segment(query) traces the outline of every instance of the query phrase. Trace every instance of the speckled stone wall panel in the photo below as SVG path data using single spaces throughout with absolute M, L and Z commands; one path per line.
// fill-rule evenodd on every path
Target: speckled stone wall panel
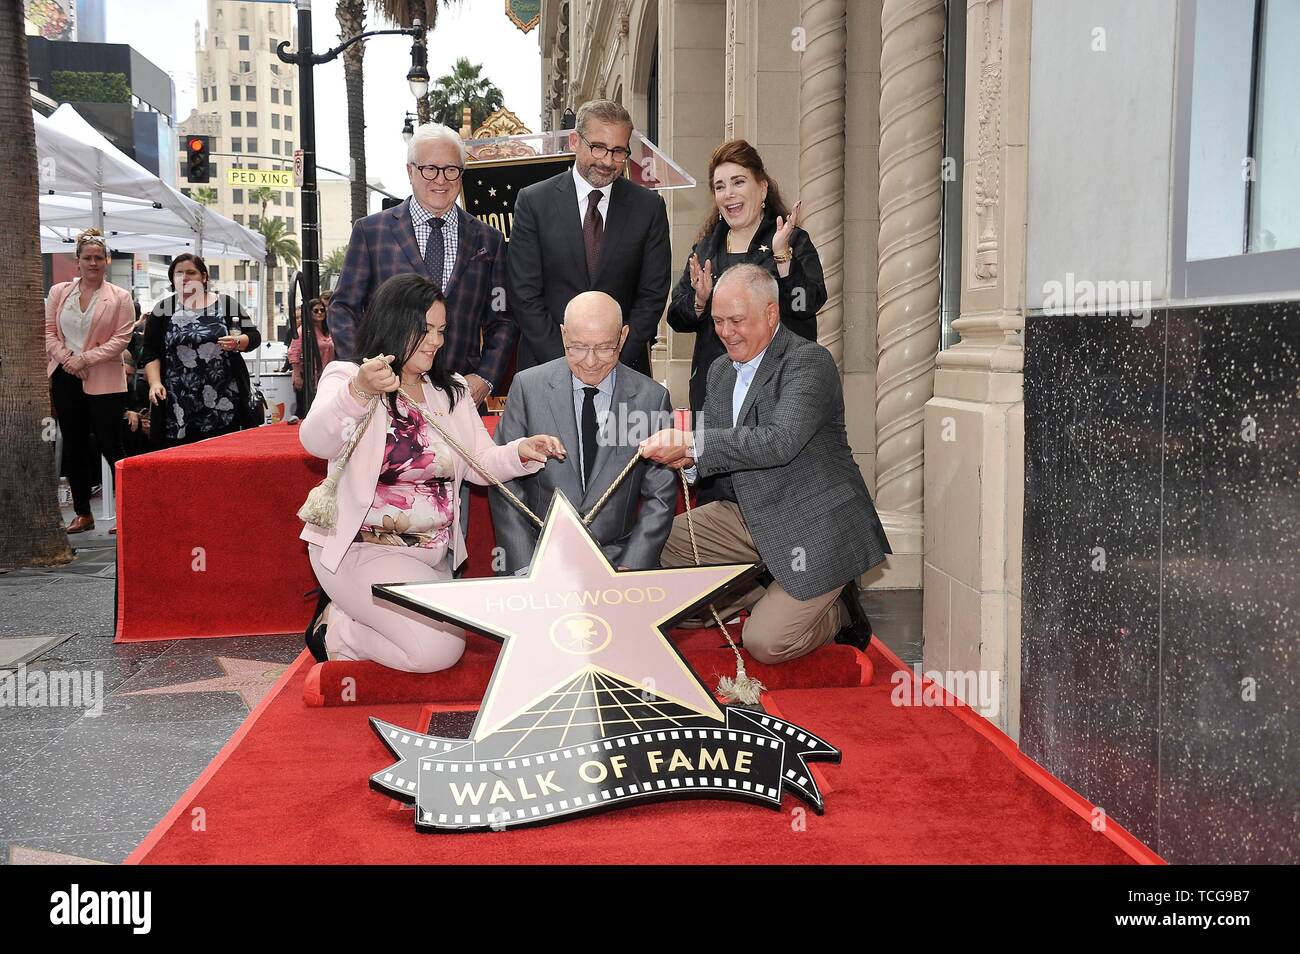
M 1025 377 L 1026 447 L 1021 746 L 1033 757 L 1174 863 L 1300 861 L 1300 715 L 1300 671 L 1296 651 L 1300 610 L 1300 303 L 1157 310 L 1148 324 L 1125 317 L 1031 317 L 1028 323 Z

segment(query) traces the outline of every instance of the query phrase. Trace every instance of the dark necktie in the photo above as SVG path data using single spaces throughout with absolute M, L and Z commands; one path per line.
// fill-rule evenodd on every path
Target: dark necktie
M 442 218 L 436 217 L 430 221 L 431 231 L 426 243 L 424 258 L 429 278 L 442 290 L 443 284 L 445 253 L 443 230 L 445 222 Z
M 598 190 L 593 190 L 588 195 L 588 205 L 586 214 L 583 221 L 583 235 L 589 281 L 594 283 L 603 236 L 603 220 L 598 207 L 604 194 Z
M 584 397 L 581 416 L 581 430 L 584 490 L 593 472 L 598 440 L 598 426 L 594 398 L 598 391 L 597 387 L 583 387 Z

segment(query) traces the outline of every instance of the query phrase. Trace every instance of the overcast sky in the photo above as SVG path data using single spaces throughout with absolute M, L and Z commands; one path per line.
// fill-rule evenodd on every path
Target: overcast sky
M 430 40 L 428 72 L 435 78 L 448 72 L 459 55 L 484 66 L 483 72 L 503 91 L 506 108 L 513 110 L 530 129 L 539 130 L 541 76 L 537 28 L 525 36 L 506 17 L 502 0 L 463 0 L 459 6 L 441 12 Z M 178 123 L 195 105 L 194 23 L 206 30 L 207 0 L 112 0 L 107 9 L 107 41 L 128 44 L 172 76 L 176 89 Z M 366 149 L 369 177 L 379 177 L 386 188 L 403 197 L 409 190 L 405 174 L 405 144 L 400 135 L 405 111 L 415 109 L 405 76 L 410 64 L 410 41 L 402 36 L 368 39 L 365 66 Z M 318 163 L 342 170 L 348 170 L 348 136 L 342 59 L 315 68 Z M 334 0 L 315 0 L 313 7 L 313 44 L 318 52 L 340 42 Z M 371 15 L 366 29 L 389 28 L 392 24 L 378 24 Z

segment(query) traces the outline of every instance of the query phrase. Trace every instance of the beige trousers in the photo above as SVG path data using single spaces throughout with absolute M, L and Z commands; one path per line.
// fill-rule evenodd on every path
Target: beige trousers
M 788 594 L 776 581 L 767 587 L 757 586 L 733 601 L 725 608 L 717 606 L 719 613 L 725 621 L 742 609 L 750 610 L 742 635 L 743 645 L 757 661 L 768 664 L 784 662 L 805 655 L 830 642 L 848 620 L 839 598 L 841 587 L 809 600 L 798 600 Z M 760 558 L 738 506 L 731 501 L 712 501 L 692 511 L 700 564 L 757 563 Z M 695 565 L 686 514 L 677 514 L 661 557 L 662 567 L 675 567 Z

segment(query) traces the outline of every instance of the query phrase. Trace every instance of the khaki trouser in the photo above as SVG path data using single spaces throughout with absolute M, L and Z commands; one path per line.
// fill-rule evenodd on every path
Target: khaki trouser
M 798 600 L 788 594 L 775 580 L 769 587 L 758 586 L 732 601 L 728 608 L 716 607 L 725 621 L 742 609 L 751 610 L 742 633 L 743 645 L 757 661 L 768 664 L 784 662 L 805 655 L 830 642 L 848 619 L 838 599 L 841 587 L 809 600 Z M 692 511 L 700 564 L 757 563 L 760 558 L 738 506 L 730 501 L 712 501 Z M 695 565 L 686 514 L 677 514 L 661 557 L 662 567 L 675 567 Z

